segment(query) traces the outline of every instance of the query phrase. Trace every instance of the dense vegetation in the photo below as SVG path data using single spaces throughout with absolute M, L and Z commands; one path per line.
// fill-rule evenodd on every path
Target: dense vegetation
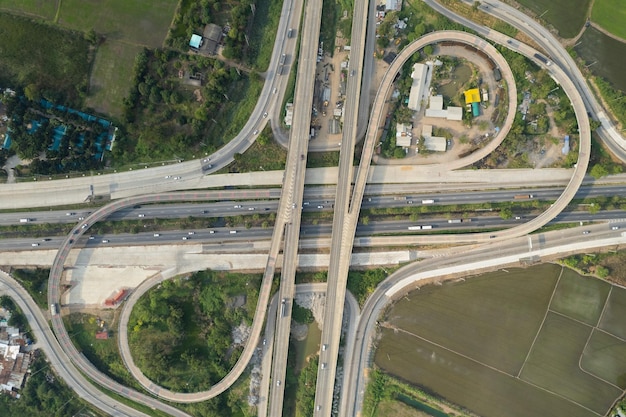
M 579 254 L 570 256 L 561 260 L 563 264 L 584 274 L 591 274 L 616 283 L 620 285 L 626 284 L 626 251 L 623 250 L 615 252 L 606 252 Z
M 0 13 L 0 76 L 0 86 L 16 86 L 21 85 L 55 102 L 80 107 L 87 91 L 89 70 L 92 60 L 88 41 L 84 37 L 82 33 L 62 30 L 18 16 Z
M 378 285 L 381 282 L 389 276 L 389 270 L 384 268 L 379 268 L 375 269 L 371 269 L 364 271 L 360 271 L 352 270 L 348 272 L 347 288 L 354 296 L 357 300 L 360 306 L 362 306 Z M 392 273 L 396 268 L 390 268 Z
M 244 346 L 233 344 L 232 330 L 236 325 L 251 324 L 256 305 L 261 276 L 236 274 L 210 271 L 203 271 L 184 278 L 166 281 L 141 297 L 134 307 L 129 324 L 131 349 L 135 361 L 147 377 L 159 384 L 174 390 L 187 392 L 207 389 L 223 378 L 239 357 Z
M 35 268 L 33 269 L 14 269 L 10 271 L 11 273 L 29 293 L 40 308 L 47 309 L 48 307 L 47 294 L 47 285 L 50 269 Z
M 173 30 L 171 30 L 167 41 L 169 45 L 182 51 L 186 51 L 192 34 L 201 33 L 207 24 L 212 23 L 222 26 L 228 25 L 228 31 L 223 40 L 224 44 L 223 55 L 228 58 L 239 59 L 243 58 L 247 43 L 246 39 L 249 29 L 254 5 L 252 0 L 236 1 L 229 0 L 222 2 L 215 0 L 204 0 L 198 1 L 182 0 L 178 12 L 174 20 Z
M 20 391 L 21 399 L 15 399 L 0 393 L 0 409 L 5 416 L 25 416 L 34 417 L 39 416 L 43 417 L 56 416 L 105 416 L 102 412 L 96 409 L 83 400 L 62 381 L 56 376 L 43 355 L 36 351 L 36 357 L 30 366 L 31 374 L 27 378 L 26 386 Z
M 243 127 L 240 119 L 247 119 L 256 100 L 260 83 L 256 75 L 242 73 L 218 60 L 197 55 L 188 55 L 166 50 L 145 50 L 136 56 L 134 84 L 129 96 L 124 102 L 124 116 L 129 131 L 119 137 L 113 150 L 113 155 L 117 163 L 136 161 L 158 161 L 184 158 L 198 152 L 211 153 L 220 147 Z M 201 87 L 184 83 L 189 78 L 202 81 Z M 241 114 L 242 108 L 246 114 Z

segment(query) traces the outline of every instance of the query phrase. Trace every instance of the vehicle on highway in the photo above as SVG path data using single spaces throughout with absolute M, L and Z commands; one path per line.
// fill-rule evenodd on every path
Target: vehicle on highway
M 588 230 L 586 230 L 581 233 L 584 235 L 586 235 L 590 233 L 590 231 Z
M 89 240 L 93 240 L 96 238 L 93 236 L 89 236 L 88 240 L 89 238 Z
M 188 235 L 193 235 L 196 233 L 194 231 L 190 231 L 189 230 Z
M 242 208 L 242 205 L 234 205 L 233 208 L 238 209 Z
M 83 218 L 82 216 L 77 219 L 79 220 L 84 220 L 84 216 Z
M 318 209 L 322 209 L 325 207 L 322 205 L 318 205 L 317 207 Z
M 109 240 L 108 239 L 104 239 L 103 238 L 102 243 L 109 243 Z
M 263 345 L 265 346 L 267 342 L 267 339 L 263 339 Z
M 322 371 L 324 369 L 325 369 L 327 364 L 325 363 L 322 363 L 321 366 Z
M 66 216 L 71 216 L 77 214 L 73 212 L 68 212 L 67 211 Z
M 305 159 L 304 154 L 301 154 L 300 156 L 300 160 L 304 160 Z
M 216 232 L 214 230 L 210 230 L 209 232 L 210 234 L 214 234 Z
M 413 200 L 409 200 L 408 199 L 407 204 L 413 204 Z
M 433 204 L 435 201 L 432 199 L 424 199 L 426 200 L 422 200 L 422 204 Z
M 285 317 L 286 313 L 286 300 L 284 297 L 281 302 L 281 316 L 284 317 Z
M 618 230 L 619 228 L 619 226 L 613 226 L 612 225 L 611 230 Z
M 515 220 L 521 220 L 521 216 L 517 216 L 516 215 Z
M 323 344 L 322 347 L 322 351 L 326 351 L 328 346 L 327 344 Z
M 228 232 L 231 234 L 236 234 L 237 232 L 237 230 L 232 230 Z
M 44 241 L 49 241 L 52 239 L 48 238 L 43 238 L 42 241 L 46 242 Z
M 303 205 L 306 206 L 310 205 L 310 202 L 305 202 L 307 201 L 303 202 Z
M 254 130 L 253 134 L 256 135 L 258 134 L 258 130 Z
M 170 179 L 171 177 L 171 175 L 168 175 L 163 178 L 167 179 Z
M 154 233 L 153 236 L 156 237 L 160 237 L 160 234 L 158 233 Z
M 280 65 L 284 65 L 286 60 L 286 54 L 282 54 L 280 58 L 279 63 Z
M 268 114 L 269 113 L 265 112 L 264 111 L 263 118 L 267 118 Z
M 250 207 L 249 206 L 248 211 L 254 211 L 255 209 L 255 207 Z
M 39 243 L 32 243 L 31 245 L 32 247 L 36 247 L 39 246 Z
M 29 218 L 21 218 L 20 221 L 20 223 L 27 223 L 31 221 L 31 219 Z
M 280 386 L 281 385 L 281 381 L 279 379 L 277 382 L 277 386 Z
M 518 200 L 523 199 L 531 199 L 535 196 L 531 194 L 523 194 L 521 195 L 516 195 L 515 194 L 514 199 Z
M 141 218 L 145 217 L 145 214 L 138 214 L 138 217 Z
M 351 77 L 355 75 L 355 70 L 352 70 L 350 73 L 350 75 Z
M 57 303 L 53 303 L 52 305 L 51 303 L 50 309 L 51 313 L 53 316 L 58 314 L 58 305 Z
M 188 237 L 187 236 L 183 236 L 182 239 L 183 240 L 188 240 Z
M 287 37 L 290 38 L 293 36 L 293 32 L 294 30 L 293 28 L 289 28 L 288 32 L 287 33 Z
M 182 179 L 182 177 L 178 176 L 173 179 L 178 180 Z
M 273 94 L 276 94 L 277 92 L 277 88 L 274 88 L 273 90 Z

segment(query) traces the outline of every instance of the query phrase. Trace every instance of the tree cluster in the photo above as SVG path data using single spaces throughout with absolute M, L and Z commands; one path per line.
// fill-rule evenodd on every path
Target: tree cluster
M 106 128 L 96 121 L 87 121 L 77 114 L 66 109 L 60 109 L 55 106 L 48 108 L 44 107 L 40 101 L 32 101 L 22 96 L 17 95 L 5 100 L 11 133 L 12 145 L 11 149 L 24 159 L 33 159 L 29 167 L 32 173 L 46 175 L 75 171 L 83 171 L 99 168 L 101 163 L 97 155 L 105 147 L 105 140 L 100 139 L 101 150 L 98 150 L 98 137 L 107 132 Z M 54 130 L 60 126 L 64 126 L 65 131 L 58 150 L 48 150 L 53 141 Z M 40 125 L 35 129 L 34 123 Z
M 156 160 L 168 160 L 177 155 L 186 155 L 192 149 L 197 149 L 201 144 L 212 151 L 221 145 L 219 139 L 209 134 L 210 128 L 226 102 L 234 84 L 243 79 L 234 68 L 228 68 L 221 61 L 197 55 L 188 55 L 166 50 L 144 50 L 137 55 L 134 70 L 133 86 L 128 97 L 124 101 L 123 116 L 127 125 L 127 132 L 119 137 L 113 152 L 114 158 L 145 161 Z M 202 87 L 184 85 L 179 76 L 179 71 L 194 75 L 199 74 L 202 78 Z
M 207 389 L 223 378 L 239 357 L 242 347 L 232 347 L 232 328 L 244 322 L 248 323 L 252 320 L 260 278 L 233 274 L 223 274 L 206 271 L 197 273 L 188 278 L 166 281 L 140 298 L 134 307 L 129 325 L 131 350 L 136 363 L 150 379 L 168 388 L 184 392 Z M 235 306 L 233 299 L 245 295 L 246 303 L 242 306 Z

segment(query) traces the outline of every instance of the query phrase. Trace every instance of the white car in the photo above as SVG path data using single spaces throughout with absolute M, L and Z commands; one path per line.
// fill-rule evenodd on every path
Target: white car
M 263 118 L 267 118 L 268 114 L 269 113 L 265 112 L 264 111 Z
M 145 214 L 138 214 L 138 217 L 141 218 L 145 217 Z
M 318 205 L 317 207 L 318 209 L 322 209 L 325 207 L 322 205 Z
M 156 237 L 160 237 L 160 234 L 158 233 L 154 233 L 153 236 Z
M 105 239 L 104 240 L 103 238 L 102 243 L 109 243 L 109 240 Z
M 171 177 L 171 175 L 168 175 L 163 178 L 167 179 L 170 179 Z
M 255 209 L 255 207 L 250 207 L 249 206 L 248 211 L 254 211 Z
M 189 230 L 188 235 L 193 235 L 196 233 L 194 231 L 190 231 Z
M 254 130 L 253 134 L 256 135 L 258 134 L 258 130 Z
M 182 239 L 183 240 L 188 240 L 188 237 L 187 236 L 183 236 Z
M 173 179 L 178 180 L 182 179 L 182 177 L 178 176 Z
M 233 207 L 233 208 L 238 209 L 242 208 L 242 206 L 240 205 L 236 205 L 234 206 Z
M 619 228 L 619 226 L 613 226 L 612 225 L 611 230 L 618 230 Z
M 39 245 L 39 243 L 32 243 L 31 246 L 34 247 L 38 247 Z

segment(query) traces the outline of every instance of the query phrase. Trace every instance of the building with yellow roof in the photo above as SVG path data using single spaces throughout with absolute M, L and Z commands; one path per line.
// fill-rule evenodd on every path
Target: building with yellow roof
M 470 89 L 464 92 L 465 99 L 465 103 L 468 104 L 474 103 L 478 103 L 481 101 L 480 98 L 480 92 L 478 88 L 473 88 L 475 89 Z

